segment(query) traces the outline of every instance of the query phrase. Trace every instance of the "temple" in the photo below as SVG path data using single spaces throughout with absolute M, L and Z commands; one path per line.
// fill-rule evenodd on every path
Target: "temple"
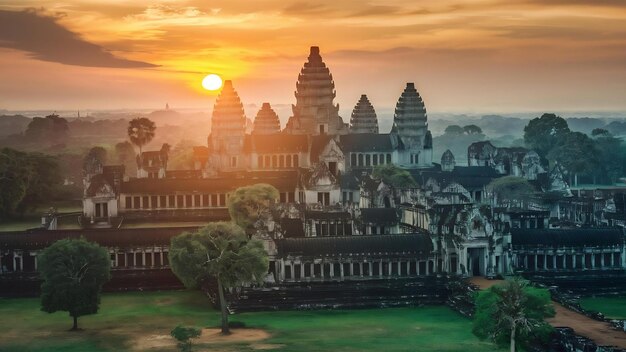
M 440 275 L 493 276 L 515 272 L 583 272 L 587 270 L 617 271 L 626 269 L 624 230 L 626 214 L 623 188 L 572 192 L 558 165 L 548 166 L 534 151 L 523 148 L 499 148 L 488 142 L 476 142 L 467 149 L 467 165 L 461 165 L 449 149 L 433 163 L 433 142 L 424 101 L 411 81 L 399 90 L 390 132 L 380 134 L 376 112 L 366 95 L 362 95 L 353 110 L 349 126 L 339 115 L 334 80 L 317 47 L 313 47 L 296 80 L 295 105 L 283 130 L 279 118 L 268 102 L 262 105 L 248 133 L 243 104 L 233 82 L 227 80 L 214 105 L 207 145 L 195 146 L 193 168 L 186 170 L 169 170 L 168 148 L 144 152 L 137 159 L 138 172 L 135 178 L 125 174 L 123 166 L 101 165 L 84 179 L 83 213 L 76 218 L 75 230 L 62 229 L 67 217 L 50 214 L 43 219 L 42 229 L 0 235 L 0 260 L 2 273 L 34 272 L 38 252 L 54 238 L 83 236 L 109 247 L 115 278 L 133 273 L 169 272 L 167 257 L 169 239 L 182 231 L 195 229 L 210 221 L 229 220 L 227 207 L 230 193 L 240 187 L 261 183 L 273 185 L 279 192 L 279 198 L 272 206 L 272 215 L 254 235 L 263 240 L 271 261 L 265 284 L 281 286 L 281 301 L 306 306 L 305 291 L 329 292 L 331 285 L 333 292 L 383 292 L 414 292 L 415 297 L 435 297 L 430 285 L 441 287 Z M 491 182 L 504 176 L 524 178 L 535 190 L 527 199 L 502 200 L 488 187 Z M 404 183 L 373 176 L 373 169 L 393 164 L 405 170 L 415 182 Z M 270 303 L 269 291 L 250 291 L 245 297 L 266 297 Z M 137 286 L 152 282 L 148 273 Z M 419 285 L 419 294 L 411 288 Z

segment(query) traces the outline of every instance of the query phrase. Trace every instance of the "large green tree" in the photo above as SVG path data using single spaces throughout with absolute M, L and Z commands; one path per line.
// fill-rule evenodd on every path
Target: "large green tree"
M 32 209 L 38 205 L 53 198 L 62 181 L 61 175 L 56 158 L 38 153 L 26 153 L 3 147 L 0 151 L 0 218 L 10 217 L 22 214 L 26 211 Z
M 399 188 L 413 188 L 417 186 L 417 183 L 408 171 L 392 164 L 387 164 L 383 165 L 379 165 L 373 168 L 372 177 L 381 180 L 385 183 L 394 187 Z
M 594 168 L 594 179 L 600 178 L 611 183 L 615 183 L 619 177 L 623 175 L 626 162 L 626 155 L 621 139 L 613 137 L 608 131 L 599 129 L 594 129 L 594 140 L 598 156 L 597 163 L 599 167 Z
M 551 113 L 544 113 L 541 117 L 532 119 L 524 129 L 524 141 L 527 147 L 534 150 L 544 158 L 550 151 L 560 140 L 563 137 L 570 132 L 567 122 L 561 117 Z
M 108 251 L 97 244 L 81 238 L 60 240 L 43 250 L 38 257 L 38 268 L 43 282 L 41 288 L 41 310 L 50 313 L 58 311 L 67 311 L 73 319 L 73 325 L 72 330 L 78 330 L 78 317 L 97 313 L 99 308 L 102 285 L 109 280 L 111 263 Z
M 495 285 L 484 291 L 479 292 L 475 300 L 476 310 L 473 325 L 473 333 L 481 339 L 489 339 L 501 346 L 510 345 L 510 352 L 515 352 L 517 344 L 524 345 L 533 340 L 546 340 L 553 329 L 545 322 L 545 318 L 554 316 L 555 312 L 551 302 L 550 294 L 547 289 L 541 289 L 530 286 L 521 278 L 511 278 L 500 284 Z
M 502 205 L 524 207 L 526 203 L 532 196 L 535 192 L 534 188 L 525 178 L 514 176 L 506 176 L 492 180 L 487 186 L 487 191 L 493 194 L 497 204 Z
M 147 118 L 143 117 L 144 118 L 136 118 L 130 121 L 128 126 L 127 133 L 131 143 L 139 148 L 139 156 L 142 152 L 142 147 L 151 141 L 155 137 L 156 126 L 154 122 Z
M 33 118 L 26 129 L 25 134 L 26 139 L 32 142 L 55 144 L 64 143 L 69 135 L 69 126 L 67 120 L 55 114 L 51 114 L 44 118 L 38 117 Z
M 106 163 L 107 159 L 107 151 L 103 147 L 97 146 L 93 147 L 88 151 L 83 160 L 83 170 L 84 174 L 94 174 Z
M 187 232 L 171 239 L 169 258 L 173 272 L 183 283 L 187 288 L 194 288 L 209 280 L 213 279 L 217 281 L 219 298 L 221 310 L 221 327 L 223 335 L 229 333 L 227 305 L 224 290 L 234 288 L 249 283 L 259 283 L 263 281 L 268 269 L 268 256 L 261 241 L 249 238 L 245 233 L 242 228 L 231 222 L 214 222 L 194 232 Z
M 274 187 L 268 184 L 256 184 L 254 185 L 239 188 L 231 194 L 228 200 L 228 208 L 231 219 L 245 231 L 248 235 L 252 235 L 258 222 L 265 219 L 266 220 L 271 217 L 270 210 L 270 206 L 279 199 L 279 191 Z
M 576 177 L 573 184 L 577 184 L 578 174 L 590 174 L 599 166 L 598 161 L 599 153 L 593 140 L 585 134 L 580 132 L 571 132 L 564 135 L 554 147 L 550 151 L 547 155 L 548 160 L 552 162 L 557 162 L 563 166 L 570 176 L 570 185 L 572 182 L 572 176 Z

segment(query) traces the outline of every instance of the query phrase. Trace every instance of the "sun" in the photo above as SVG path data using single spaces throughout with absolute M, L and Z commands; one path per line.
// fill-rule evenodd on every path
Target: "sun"
M 222 87 L 222 81 L 221 77 L 216 74 L 208 74 L 202 81 L 202 87 L 207 90 L 213 91 L 217 90 Z

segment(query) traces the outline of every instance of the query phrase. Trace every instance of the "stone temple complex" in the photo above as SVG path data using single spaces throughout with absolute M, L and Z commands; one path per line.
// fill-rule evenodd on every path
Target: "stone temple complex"
M 284 129 L 270 103 L 264 103 L 256 115 L 251 133 L 246 133 L 246 121 L 242 101 L 233 82 L 227 80 L 213 108 L 211 133 L 206 144 L 194 148 L 194 167 L 188 170 L 169 170 L 166 149 L 144 152 L 138 158 L 138 175 L 126 175 L 123 166 L 104 165 L 84 178 L 83 214 L 76 217 L 75 229 L 63 229 L 64 218 L 51 214 L 43 219 L 43 228 L 24 232 L 0 234 L 1 287 L 27 287 L 24 281 L 33 280 L 39 251 L 57 238 L 84 236 L 109 248 L 115 286 L 163 287 L 165 282 L 175 283 L 168 266 L 169 239 L 183 231 L 191 231 L 210 221 L 228 220 L 228 195 L 239 187 L 262 183 L 273 185 L 281 194 L 272 210 L 273 215 L 255 235 L 264 240 L 271 262 L 265 285 L 277 287 L 270 299 L 266 291 L 247 292 L 248 302 L 275 302 L 271 299 L 303 306 L 317 304 L 309 290 L 340 295 L 348 291 L 357 295 L 392 288 L 396 295 L 438 299 L 441 275 L 492 276 L 514 272 L 580 273 L 587 271 L 618 271 L 626 269 L 625 237 L 626 209 L 624 189 L 571 190 L 558 166 L 548 167 L 534 151 L 523 148 L 499 148 L 486 141 L 468 146 L 468 165 L 460 165 L 448 149 L 439 160 L 433 160 L 433 140 L 429 127 L 425 103 L 413 83 L 399 83 L 391 132 L 379 131 L 376 110 L 364 93 L 356 103 L 348 125 L 339 114 L 333 77 L 317 47 L 313 47 L 296 80 L 295 103 Z M 487 185 L 504 175 L 525 178 L 536 191 L 526 200 L 501 201 Z M 394 165 L 407 171 L 415 183 L 397 183 L 372 176 L 374 168 Z M 170 281 L 161 278 L 170 273 Z

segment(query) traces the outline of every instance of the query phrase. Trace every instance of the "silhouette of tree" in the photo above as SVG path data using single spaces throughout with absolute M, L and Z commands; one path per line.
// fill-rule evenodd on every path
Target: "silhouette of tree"
M 155 134 L 156 126 L 154 122 L 147 118 L 135 118 L 129 122 L 128 128 L 127 130 L 128 136 L 132 144 L 133 144 L 139 148 L 139 155 L 141 158 L 142 151 L 142 147 L 148 143 L 154 138 Z
M 538 118 L 532 119 L 524 129 L 524 141 L 527 147 L 536 151 L 541 156 L 545 158 L 550 151 L 560 140 L 562 138 L 570 132 L 567 122 L 562 118 L 554 114 L 546 113 Z

